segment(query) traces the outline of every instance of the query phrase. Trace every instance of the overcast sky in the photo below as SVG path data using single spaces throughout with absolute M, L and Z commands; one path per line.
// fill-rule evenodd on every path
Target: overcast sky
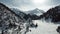
M 45 11 L 46 11 L 52 7 L 53 7 L 60 4 L 60 0 L 0 0 L 0 2 L 5 4 L 10 7 L 16 7 L 20 9 L 21 10 L 25 11 L 32 10 L 36 8 L 41 9 Z

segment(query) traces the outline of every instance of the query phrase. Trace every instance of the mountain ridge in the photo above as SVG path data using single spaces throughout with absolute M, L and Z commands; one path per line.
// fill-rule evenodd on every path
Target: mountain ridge
M 36 8 L 32 10 L 30 10 L 25 12 L 26 14 L 35 15 L 40 16 L 43 12 L 44 14 L 44 11 L 37 8 Z
M 48 10 L 48 11 L 44 13 L 39 17 L 44 18 L 45 18 L 45 20 L 49 19 L 50 17 L 51 21 L 52 22 L 56 23 L 54 22 L 60 22 L 60 5 L 58 6 L 57 6 Z

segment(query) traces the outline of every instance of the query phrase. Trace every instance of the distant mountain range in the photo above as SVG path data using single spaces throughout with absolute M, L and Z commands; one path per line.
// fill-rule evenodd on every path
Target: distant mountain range
M 51 22 L 60 22 L 60 6 L 56 6 L 56 7 L 50 9 L 46 12 L 42 11 L 44 10 L 39 10 L 37 7 L 36 9 L 24 12 L 23 12 L 18 9 L 13 8 L 16 12 L 14 13 L 16 13 L 25 19 L 31 18 L 32 20 L 36 20 L 44 18 L 46 21 L 50 19 L 51 19 Z
M 39 16 L 43 14 L 44 12 L 44 11 L 37 8 L 36 9 L 24 12 L 31 15 L 35 15 Z
M 23 18 L 21 19 L 25 19 L 28 20 L 26 19 L 31 18 L 33 20 L 37 20 L 40 15 L 44 13 L 44 11 L 42 10 L 37 9 L 39 8 L 33 9 L 35 10 L 27 11 L 23 12 L 16 8 L 11 8 L 11 10 L 12 10 L 18 15 L 21 17 Z
M 60 6 L 56 6 L 56 7 L 50 9 L 46 12 L 44 12 L 44 11 L 37 8 L 36 9 L 23 12 L 20 10 L 16 8 L 10 8 L 14 14 L 15 13 L 17 15 L 23 20 L 25 19 L 26 20 L 29 18 L 33 19 L 31 20 L 36 20 L 40 19 L 45 18 L 45 20 L 51 19 L 52 22 L 59 22 L 60 20 Z

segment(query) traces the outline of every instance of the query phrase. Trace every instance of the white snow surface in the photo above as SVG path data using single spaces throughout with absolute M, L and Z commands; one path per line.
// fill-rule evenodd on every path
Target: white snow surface
M 59 25 L 60 24 L 54 24 L 50 22 L 48 23 L 45 21 L 40 20 L 36 20 L 33 22 L 38 24 L 38 27 L 36 28 L 29 28 L 33 31 L 26 33 L 29 34 L 59 34 L 56 30 Z

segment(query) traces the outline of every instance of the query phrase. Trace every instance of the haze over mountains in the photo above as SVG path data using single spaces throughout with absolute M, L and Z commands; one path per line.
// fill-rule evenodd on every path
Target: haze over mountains
M 37 8 L 33 10 L 25 11 L 25 12 L 20 10 L 16 8 L 11 8 L 11 10 L 12 10 L 21 17 L 23 17 L 22 20 L 24 18 L 25 19 L 31 18 L 33 20 L 37 20 L 39 16 L 43 14 L 45 12 L 42 10 L 40 10 Z M 28 18 L 26 18 L 26 17 L 27 17 Z

